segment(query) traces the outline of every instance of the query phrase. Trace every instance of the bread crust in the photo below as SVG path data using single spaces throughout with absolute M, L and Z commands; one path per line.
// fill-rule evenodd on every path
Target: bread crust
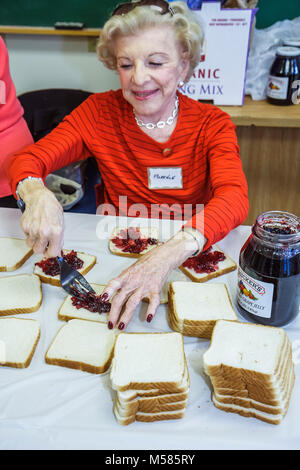
M 134 253 L 124 252 L 116 247 L 112 241 L 112 239 L 118 236 L 119 232 L 125 229 L 120 227 L 119 229 L 115 228 L 112 233 L 109 240 L 108 245 L 108 247 L 111 253 L 115 255 L 120 256 L 132 258 L 139 258 L 152 249 L 158 246 L 159 241 L 158 238 L 158 230 L 156 235 L 157 237 L 157 243 L 153 245 L 149 245 L 143 252 L 139 253 Z M 143 226 L 139 229 L 144 230 Z
M 90 364 L 87 363 L 70 360 L 65 359 L 51 358 L 47 357 L 47 353 L 46 352 L 45 358 L 45 362 L 48 364 L 60 366 L 83 371 L 88 372 L 94 374 L 100 374 L 105 372 L 109 369 L 113 355 L 113 351 L 104 365 L 100 366 L 94 366 Z
M 192 281 L 197 282 L 203 283 L 215 278 L 233 271 L 236 270 L 237 266 L 235 262 L 235 266 L 228 267 L 221 270 L 218 270 L 212 273 L 208 273 L 205 277 L 200 278 L 195 275 L 193 275 L 191 271 L 188 269 L 182 266 L 179 267 L 185 275 L 187 275 Z
M 17 368 L 23 369 L 24 368 L 28 368 L 31 362 L 36 349 L 38 343 L 40 338 L 40 331 L 39 329 L 38 335 L 33 346 L 31 351 L 29 355 L 24 363 L 20 363 L 10 362 L 1 363 L 1 366 Z
M 12 266 L 11 267 L 0 265 L 0 272 L 11 272 L 16 270 L 20 268 L 33 254 L 33 249 L 29 247 L 28 246 L 28 251 L 25 253 L 23 257 L 19 259 L 19 261 Z M 16 237 L 3 237 L 5 238 L 9 238 L 12 240 L 23 240 Z
M 171 411 L 180 410 L 187 405 L 187 399 L 179 401 L 166 402 L 162 403 L 156 402 L 154 398 L 152 401 L 148 400 L 148 402 L 134 402 L 126 405 L 123 405 L 117 398 L 116 403 L 117 407 L 122 410 L 124 416 L 129 416 L 138 412 L 152 413 L 156 413 L 166 411 Z
M 34 275 L 38 281 L 39 282 L 39 286 L 40 296 L 37 304 L 27 308 L 23 307 L 8 309 L 0 310 L 0 317 L 10 315 L 24 314 L 28 313 L 32 313 L 38 310 L 40 307 L 42 303 L 43 298 L 42 289 L 42 285 L 41 281 L 37 275 Z M 24 274 L 19 274 L 14 277 L 23 276 L 24 276 Z M 17 286 L 16 284 L 16 288 L 17 290 Z
M 216 251 L 221 251 L 225 256 L 227 260 L 231 262 L 231 266 L 229 266 L 226 268 L 219 269 L 212 273 L 208 273 L 204 276 L 201 275 L 201 277 L 188 268 L 181 266 L 179 267 L 185 275 L 189 277 L 192 281 L 202 283 L 233 271 L 237 269 L 237 265 L 235 261 L 231 258 L 222 250 L 216 245 L 214 245 L 214 249 L 218 250 Z
M 164 420 L 179 419 L 183 419 L 185 412 L 185 408 L 173 413 L 167 412 L 149 413 L 141 412 L 137 412 L 137 413 L 127 417 L 120 416 L 118 412 L 117 405 L 115 405 L 113 409 L 114 414 L 116 419 L 118 423 L 124 426 L 131 424 L 135 421 L 146 422 L 152 422 Z
M 171 282 L 169 287 L 168 296 L 168 321 L 171 328 L 172 329 L 181 333 L 185 336 L 198 337 L 207 339 L 211 339 L 212 333 L 216 323 L 218 319 L 210 320 L 190 320 L 186 319 L 180 320 L 177 312 L 174 298 L 175 294 L 173 283 Z M 233 313 L 236 318 L 229 321 L 238 321 L 238 317 L 235 313 L 229 294 L 228 289 L 226 285 L 224 285 L 226 291 L 227 297 L 232 308 Z
M 87 372 L 94 374 L 100 374 L 105 372 L 109 369 L 114 353 L 114 349 L 116 338 L 115 338 L 113 346 L 111 349 L 110 354 L 105 363 L 98 366 L 93 365 L 85 362 L 80 361 L 76 361 L 69 359 L 57 358 L 49 357 L 48 353 L 50 349 L 56 340 L 56 339 L 60 332 L 66 325 L 65 325 L 60 328 L 51 342 L 45 354 L 45 362 L 48 364 L 60 366 L 68 368 L 75 369 Z M 93 323 L 93 320 L 81 320 L 87 322 L 89 321 Z
M 215 407 L 223 411 L 228 412 L 235 413 L 247 418 L 255 418 L 265 422 L 269 424 L 273 424 L 277 425 L 280 424 L 284 416 L 283 414 L 275 415 L 269 414 L 269 418 L 267 413 L 261 414 L 265 412 L 253 409 L 249 409 L 241 407 L 238 407 L 238 405 L 228 405 L 218 402 L 216 398 L 212 394 L 212 400 Z M 236 406 L 237 408 L 233 407 Z
M 181 384 L 183 377 L 182 375 L 181 382 L 149 382 L 145 383 L 139 382 L 131 382 L 124 385 L 116 385 L 113 380 L 113 377 L 111 376 L 112 385 L 115 390 L 122 391 L 126 391 L 131 389 L 142 390 L 160 389 L 161 394 L 168 393 L 176 393 L 184 391 Z M 189 381 L 189 374 L 186 362 L 183 339 L 181 334 L 181 340 L 184 362 L 183 374 L 185 373 L 185 368 L 188 375 L 188 383 Z M 154 333 L 133 333 L 129 332 L 131 333 L 126 333 L 126 335 L 158 335 L 173 334 L 171 333 L 160 332 Z
M 13 266 L 9 268 L 10 267 L 4 266 L 0 266 L 0 272 L 11 272 L 16 270 L 20 268 L 33 254 L 33 250 L 31 248 L 30 251 L 18 262 Z

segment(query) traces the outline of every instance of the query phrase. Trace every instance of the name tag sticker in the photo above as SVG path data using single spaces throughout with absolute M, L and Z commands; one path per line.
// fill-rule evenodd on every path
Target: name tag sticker
M 182 176 L 182 167 L 148 167 L 148 185 L 149 189 L 183 189 Z

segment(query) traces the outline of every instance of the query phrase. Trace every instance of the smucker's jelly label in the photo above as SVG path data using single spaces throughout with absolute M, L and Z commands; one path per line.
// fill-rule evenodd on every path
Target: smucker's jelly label
M 270 77 L 269 75 L 269 80 L 267 90 L 267 96 L 272 98 L 286 100 L 288 95 L 289 79 L 288 77 L 276 77 L 271 75 Z
M 238 304 L 244 309 L 250 313 L 260 317 L 267 318 L 271 318 L 272 304 L 273 298 L 274 284 L 272 283 L 263 282 L 253 278 L 246 273 L 239 266 L 238 275 Z

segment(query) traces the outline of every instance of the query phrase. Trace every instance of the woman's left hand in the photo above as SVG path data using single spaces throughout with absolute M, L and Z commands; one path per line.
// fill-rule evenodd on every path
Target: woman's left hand
M 148 298 L 149 304 L 146 314 L 147 321 L 150 322 L 154 316 L 160 304 L 160 292 L 164 284 L 172 270 L 179 266 L 198 249 L 198 245 L 194 238 L 184 232 L 180 232 L 165 243 L 151 250 L 145 254 L 132 265 L 125 270 L 117 277 L 111 280 L 103 291 L 102 296 L 103 301 L 109 301 L 112 297 L 111 304 L 111 308 L 108 319 L 108 327 L 111 329 L 117 326 L 121 330 L 125 329 L 132 317 L 136 308 L 142 299 Z

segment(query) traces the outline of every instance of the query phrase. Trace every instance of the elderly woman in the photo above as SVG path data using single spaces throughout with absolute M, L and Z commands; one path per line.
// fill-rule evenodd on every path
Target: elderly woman
M 125 3 L 117 7 L 103 28 L 98 46 L 99 59 L 108 67 L 118 71 L 121 84 L 120 90 L 94 94 L 68 116 L 54 131 L 24 152 L 16 155 L 10 169 L 12 190 L 27 204 L 21 222 L 29 244 L 36 251 L 51 257 L 59 254 L 63 241 L 63 211 L 53 195 L 44 187 L 43 180 L 47 174 L 63 166 L 92 154 L 96 158 L 105 187 L 105 206 L 112 204 L 120 215 L 125 215 L 120 206 L 121 195 L 127 198 L 128 215 L 133 215 L 131 208 L 143 205 L 148 211 L 149 216 L 154 205 L 163 208 L 172 206 L 174 219 L 188 204 L 191 209 L 190 218 L 179 234 L 145 254 L 135 263 L 109 282 L 103 293 L 103 301 L 113 298 L 107 327 L 125 329 L 142 298 L 150 299 L 145 319 L 150 323 L 160 303 L 160 291 L 170 272 L 192 255 L 205 249 L 225 236 L 232 229 L 244 221 L 248 211 L 247 186 L 241 163 L 234 126 L 226 113 L 209 104 L 202 104 L 183 95 L 178 90 L 190 77 L 200 58 L 202 31 L 184 2 L 174 2 L 170 5 L 165 0 L 143 0 L 139 2 Z M 154 174 L 163 176 L 166 167 L 171 177 L 163 188 L 156 186 Z M 200 224 L 197 211 L 204 204 L 205 225 Z

